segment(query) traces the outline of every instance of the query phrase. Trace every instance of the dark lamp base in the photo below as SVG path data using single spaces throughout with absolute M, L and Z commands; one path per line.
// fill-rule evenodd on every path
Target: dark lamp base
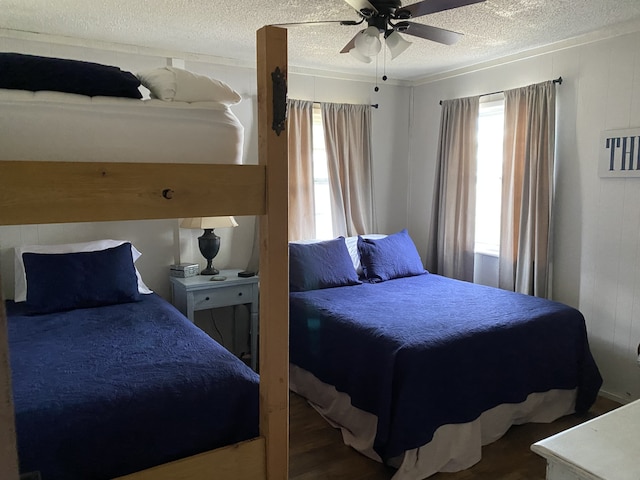
M 204 229 L 204 232 L 202 236 L 198 237 L 198 241 L 200 252 L 207 261 L 207 266 L 199 273 L 202 275 L 216 275 L 220 272 L 212 266 L 212 261 L 218 253 L 220 246 L 220 238 L 214 233 L 213 229 Z
M 219 270 L 215 268 L 211 267 L 212 268 L 206 268 L 200 272 L 200 275 L 217 275 L 219 274 Z

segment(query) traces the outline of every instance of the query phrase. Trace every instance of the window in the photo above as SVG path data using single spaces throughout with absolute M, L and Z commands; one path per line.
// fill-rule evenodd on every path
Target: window
M 478 127 L 478 148 L 476 186 L 476 215 L 475 238 L 475 252 L 491 255 L 498 256 L 500 243 L 500 228 L 503 156 L 504 108 L 504 99 L 480 103 Z
M 320 239 L 333 238 L 337 235 L 352 235 L 359 231 L 370 231 L 374 222 L 370 149 L 366 148 L 370 143 L 370 105 L 322 104 L 318 106 L 308 101 L 292 101 L 289 119 L 290 129 L 289 133 L 292 149 L 290 160 L 293 174 L 289 178 L 289 193 L 291 210 L 289 236 L 291 240 L 307 239 L 311 236 Z M 358 182 L 347 182 L 342 179 L 358 178 Z
M 326 153 L 321 110 L 318 105 L 314 105 L 313 112 L 313 160 L 314 194 L 315 217 L 316 237 L 319 239 L 331 239 L 334 237 L 333 233 L 331 209 L 329 181 L 327 157 Z

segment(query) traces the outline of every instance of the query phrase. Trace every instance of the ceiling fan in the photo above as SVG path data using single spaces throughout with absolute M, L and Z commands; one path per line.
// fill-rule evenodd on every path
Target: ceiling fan
M 386 44 L 390 51 L 393 60 L 411 45 L 400 33 L 414 36 L 447 45 L 451 45 L 457 42 L 463 35 L 459 33 L 415 22 L 409 20 L 426 15 L 486 1 L 487 0 L 425 0 L 406 6 L 402 6 L 401 0 L 344 0 L 357 11 L 360 20 L 335 20 L 277 24 L 279 26 L 314 25 L 332 23 L 349 26 L 359 25 L 366 22 L 367 27 L 359 32 L 344 47 L 339 53 L 349 53 L 359 60 L 369 64 L 373 58 L 381 49 L 380 33 L 382 34 Z

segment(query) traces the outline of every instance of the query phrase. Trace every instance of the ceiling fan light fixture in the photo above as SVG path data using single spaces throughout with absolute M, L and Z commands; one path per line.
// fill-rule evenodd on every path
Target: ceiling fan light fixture
M 386 39 L 386 44 L 389 49 L 391 53 L 392 60 L 394 59 L 406 50 L 413 43 L 404 39 L 397 31 L 393 31 Z
M 361 54 L 355 47 L 350 50 L 349 49 L 349 54 L 358 60 L 364 63 L 371 63 L 372 60 L 371 57 Z
M 375 56 L 380 52 L 382 45 L 379 37 L 380 33 L 377 27 L 373 26 L 370 26 L 359 33 L 356 38 L 355 43 L 355 49 L 364 56 L 369 57 Z

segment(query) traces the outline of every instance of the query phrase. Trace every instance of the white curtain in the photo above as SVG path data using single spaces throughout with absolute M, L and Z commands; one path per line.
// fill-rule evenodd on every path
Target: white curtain
M 375 227 L 374 222 L 371 159 L 371 107 L 367 105 L 358 105 L 323 103 L 321 108 L 328 164 L 333 230 L 334 235 L 350 236 L 372 232 Z
M 499 286 L 505 289 L 546 298 L 550 293 L 550 265 L 555 137 L 555 85 L 552 80 L 543 83 L 512 90 L 505 91 L 505 123 L 503 180 L 499 272 Z
M 436 174 L 431 232 L 426 265 L 428 270 L 449 277 L 473 282 L 474 265 L 477 146 L 477 130 L 479 110 L 479 96 L 442 101 L 441 119 L 437 158 L 438 162 Z
M 290 241 L 305 239 L 311 239 L 316 237 L 315 220 L 313 162 L 313 141 L 312 137 L 313 125 L 313 102 L 289 99 L 288 104 L 288 143 L 289 165 L 289 220 L 288 224 Z

